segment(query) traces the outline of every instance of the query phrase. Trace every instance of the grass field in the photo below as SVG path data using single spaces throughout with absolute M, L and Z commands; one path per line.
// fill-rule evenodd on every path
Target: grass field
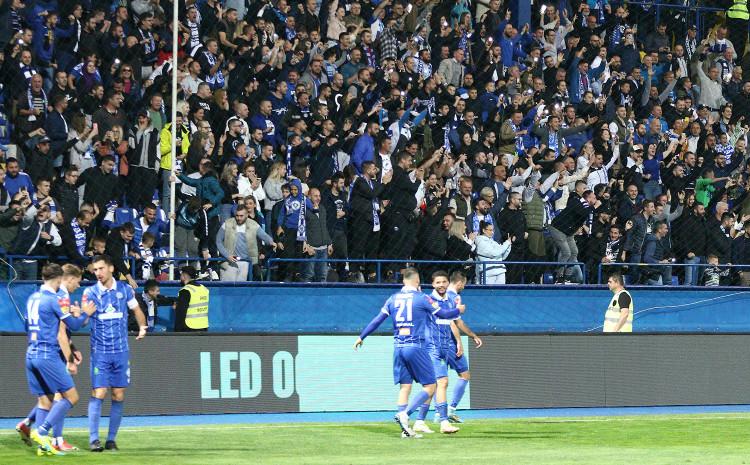
M 750 464 L 750 414 L 709 414 L 702 415 L 559 418 L 541 418 L 517 420 L 474 420 L 461 426 L 461 431 L 454 436 L 429 435 L 422 439 L 401 439 L 394 423 L 305 423 L 150 427 L 121 429 L 118 439 L 120 452 L 95 454 L 85 451 L 68 454 L 64 457 L 36 457 L 35 452 L 7 430 L 0 432 L 0 465 L 35 463 L 168 465 L 173 464 L 271 464 L 275 465 L 298 464 L 420 464 L 439 463 L 462 464 L 574 464 L 579 465 L 644 464 Z M 82 429 L 66 430 L 68 442 L 84 447 L 88 437 Z

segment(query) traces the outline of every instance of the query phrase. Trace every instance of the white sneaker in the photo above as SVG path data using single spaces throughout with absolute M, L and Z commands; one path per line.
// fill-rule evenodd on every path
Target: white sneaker
M 402 437 L 413 437 L 417 435 L 409 426 L 409 417 L 405 411 L 397 413 L 394 417 L 394 421 L 401 427 L 402 433 Z
M 409 435 L 405 432 L 402 431 L 401 436 L 401 438 L 408 439 L 421 439 L 423 436 L 421 434 L 413 433 L 413 435 Z
M 448 406 L 448 420 L 452 423 L 463 423 L 463 420 L 456 414 L 457 408 Z
M 436 411 L 433 418 L 433 422 L 439 424 L 441 422 L 440 418 L 440 414 L 437 412 Z
M 217 272 L 215 270 L 211 269 L 210 272 L 210 276 L 211 280 L 216 281 L 220 280 L 219 279 L 219 276 Z
M 435 432 L 431 429 L 429 427 L 424 421 L 425 420 L 417 420 L 414 424 L 413 428 L 413 432 L 431 434 Z
M 451 424 L 448 420 L 443 420 L 440 425 L 440 432 L 444 434 L 451 434 L 455 433 L 459 431 L 459 428 L 456 427 L 452 425 Z

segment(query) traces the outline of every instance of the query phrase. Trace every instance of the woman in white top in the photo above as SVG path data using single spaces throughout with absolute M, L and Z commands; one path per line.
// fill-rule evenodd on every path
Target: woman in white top
M 505 277 L 506 269 L 505 265 L 496 263 L 484 265 L 480 262 L 495 262 L 505 260 L 510 253 L 512 244 L 511 238 L 500 244 L 493 239 L 494 231 L 494 225 L 483 221 L 480 224 L 481 234 L 475 238 L 477 262 L 476 268 L 477 284 L 486 284 L 490 285 L 505 284 Z
M 88 128 L 86 117 L 81 114 L 77 114 L 72 117 L 68 138 L 69 141 L 78 140 L 69 150 L 69 164 L 77 166 L 80 174 L 88 168 L 96 166 L 96 161 L 94 153 L 93 140 L 98 134 L 98 125 Z M 79 203 L 83 201 L 85 186 L 79 187 Z
M 285 177 L 286 173 L 286 165 L 282 162 L 275 162 L 272 166 L 268 177 L 263 187 L 266 195 L 265 202 L 265 216 L 269 218 L 274 205 L 283 199 L 281 187 L 286 183 Z
M 252 195 L 258 203 L 266 198 L 266 195 L 260 180 L 256 173 L 256 169 L 252 161 L 246 161 L 242 168 L 242 173 L 239 177 L 238 182 L 238 190 L 243 198 Z

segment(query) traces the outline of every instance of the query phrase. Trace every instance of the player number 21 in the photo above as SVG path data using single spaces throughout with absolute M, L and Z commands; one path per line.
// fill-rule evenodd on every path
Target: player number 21
M 398 310 L 396 317 L 396 321 L 412 321 L 412 299 L 407 299 L 403 300 L 396 300 L 395 304 Z M 404 317 L 404 311 L 406 311 L 406 320 Z

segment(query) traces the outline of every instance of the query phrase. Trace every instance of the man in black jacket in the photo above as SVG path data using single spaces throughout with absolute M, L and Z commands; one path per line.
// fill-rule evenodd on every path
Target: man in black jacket
M 135 231 L 134 225 L 128 221 L 121 226 L 111 230 L 106 242 L 105 250 L 105 254 L 111 258 L 115 269 L 115 277 L 122 280 L 123 276 L 134 289 L 138 287 L 132 275 L 128 260 L 132 251 L 136 250 L 136 245 L 132 243 Z
M 160 138 L 159 131 L 152 126 L 147 110 L 139 110 L 137 118 L 137 125 L 132 129 L 128 139 L 129 150 L 128 157 L 129 165 L 127 198 L 130 205 L 140 210 L 152 201 L 154 192 L 158 184 L 158 176 L 161 155 L 160 150 Z
M 393 179 L 389 189 L 390 202 L 386 214 L 386 223 L 383 252 L 384 257 L 391 259 L 407 259 L 411 257 L 415 244 L 417 228 L 417 218 L 415 211 L 417 207 L 416 194 L 424 177 L 424 169 L 420 168 L 415 171 L 415 181 L 411 180 L 409 171 L 413 164 L 413 156 L 407 152 L 403 152 L 398 155 L 397 163 L 393 168 Z M 398 263 L 390 263 L 385 267 L 390 273 L 400 268 Z
M 328 231 L 327 222 L 327 212 L 325 207 L 321 203 L 321 194 L 318 188 L 312 187 L 309 191 L 308 196 L 312 204 L 312 208 L 305 210 L 306 238 L 303 248 L 303 252 L 312 259 L 326 259 L 331 255 L 333 250 L 332 241 Z M 305 282 L 325 282 L 327 277 L 328 262 L 306 262 L 302 268 L 302 280 Z
M 427 203 L 425 215 L 422 219 L 419 228 L 417 237 L 418 243 L 414 251 L 414 258 L 420 260 L 440 261 L 446 259 L 448 240 L 450 233 L 449 227 L 452 225 L 452 221 L 446 221 L 446 213 L 448 213 L 448 198 L 433 198 Z M 422 276 L 430 279 L 432 273 L 440 269 L 445 270 L 445 265 L 433 265 L 427 264 L 418 267 Z
M 626 224 L 627 235 L 621 254 L 621 259 L 630 263 L 642 263 L 643 246 L 645 242 L 646 235 L 652 232 L 652 227 L 653 217 L 655 210 L 655 203 L 651 200 L 644 200 L 641 213 L 633 216 Z M 639 282 L 639 267 L 632 266 L 630 272 L 630 282 L 635 283 Z
M 558 251 L 557 261 L 562 263 L 578 261 L 578 248 L 575 241 L 575 234 L 589 222 L 593 214 L 594 208 L 598 208 L 598 202 L 593 191 L 586 189 L 578 201 L 569 202 L 565 209 L 555 218 L 549 228 L 551 237 Z M 580 282 L 582 278 L 582 273 L 579 267 L 562 265 L 558 268 L 556 282 L 561 283 L 576 280 Z
M 119 179 L 113 172 L 115 165 L 115 160 L 113 156 L 109 155 L 105 155 L 101 159 L 99 166 L 88 168 L 81 174 L 75 186 L 85 185 L 84 197 L 84 201 L 89 203 L 96 204 L 101 212 L 106 212 L 106 207 L 108 202 L 119 199 L 121 193 L 121 189 Z M 102 214 L 98 219 L 103 218 Z
M 73 263 L 82 268 L 85 268 L 88 261 L 86 254 L 86 250 L 88 246 L 88 230 L 93 218 L 93 214 L 87 211 L 81 211 L 71 220 L 65 220 L 60 227 L 60 233 L 62 241 L 62 253 Z
M 522 208 L 521 194 L 517 192 L 511 192 L 508 197 L 508 202 L 506 206 L 497 216 L 497 228 L 500 229 L 502 240 L 515 237 L 511 251 L 505 261 L 524 261 L 526 257 L 526 240 L 528 236 L 526 218 Z M 520 283 L 522 278 L 524 265 L 507 265 L 506 280 L 508 284 Z
M 161 290 L 157 281 L 153 279 L 149 279 L 143 286 L 143 293 L 135 295 L 135 300 L 137 300 L 138 304 L 146 315 L 146 321 L 148 324 L 148 330 L 153 331 L 158 319 L 157 308 L 168 305 L 174 307 L 177 299 L 173 297 L 166 297 L 161 294 Z M 135 318 L 135 314 L 131 311 L 128 311 L 128 330 L 133 331 L 139 331 L 138 322 Z
M 326 208 L 327 214 L 326 216 L 328 231 L 333 243 L 333 251 L 332 258 L 337 259 L 344 259 L 348 258 L 347 226 L 350 214 L 347 199 L 347 193 L 345 190 L 345 179 L 342 173 L 338 172 L 331 177 L 330 189 L 323 194 L 323 203 Z M 345 281 L 346 265 L 344 262 L 334 264 L 340 281 Z
M 378 169 L 372 161 L 362 163 L 362 176 L 356 178 L 350 187 L 351 193 L 350 197 L 352 216 L 352 222 L 350 230 L 349 244 L 351 245 L 350 258 L 355 259 L 376 259 L 380 242 L 380 235 L 382 220 L 382 209 L 380 199 L 384 191 L 384 185 L 391 181 L 390 176 L 384 176 L 383 183 L 377 181 Z M 375 264 L 367 263 L 365 268 L 367 278 L 371 280 L 375 278 Z M 361 267 L 355 265 L 355 270 Z
M 706 263 L 707 225 L 705 214 L 705 207 L 701 202 L 696 202 L 691 211 L 686 213 L 675 223 L 674 228 L 677 237 L 675 243 L 679 257 L 685 264 L 697 264 Z M 696 286 L 701 281 L 700 277 L 702 274 L 703 268 L 695 266 L 685 267 L 685 275 L 684 284 L 690 286 Z
M 744 234 L 734 239 L 732 246 L 732 256 L 731 263 L 738 265 L 750 265 L 750 215 L 745 215 L 742 217 Z M 745 287 L 750 286 L 750 268 L 740 269 L 740 285 Z
M 79 207 L 79 195 L 76 183 L 79 177 L 79 170 L 77 166 L 71 165 L 65 169 L 64 177 L 59 179 L 53 184 L 52 195 L 56 200 L 58 211 L 62 213 L 64 221 L 69 221 L 76 217 Z
M 732 243 L 735 232 L 733 227 L 735 220 L 734 215 L 729 212 L 724 212 L 721 218 L 721 224 L 717 226 L 711 226 L 708 231 L 708 236 L 707 253 L 716 255 L 719 259 L 719 264 L 726 264 L 731 262 Z

